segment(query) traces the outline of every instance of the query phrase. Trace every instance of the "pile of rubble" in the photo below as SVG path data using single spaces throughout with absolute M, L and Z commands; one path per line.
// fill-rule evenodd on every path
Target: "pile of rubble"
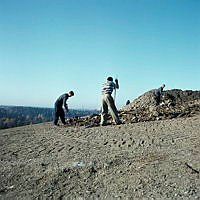
M 194 91 L 188 90 L 184 91 L 176 89 L 172 90 L 169 90 L 164 92 L 163 96 L 162 96 L 160 105 L 156 106 L 156 103 L 153 97 L 154 90 L 147 92 L 143 95 L 134 100 L 134 101 L 120 110 L 120 114 L 121 118 L 124 123 L 131 123 L 145 121 L 149 121 L 169 119 L 180 117 L 190 117 L 200 112 L 200 91 Z
M 76 117 L 70 118 L 66 120 L 67 126 L 79 126 L 92 127 L 99 126 L 100 122 L 100 115 L 98 114 L 92 114 L 94 115 L 83 117 Z
M 176 89 L 172 90 L 165 91 L 162 97 L 160 105 L 156 106 L 156 103 L 153 97 L 154 90 L 149 91 L 142 95 L 136 99 L 131 103 L 119 110 L 119 116 L 123 123 L 134 123 L 139 122 L 159 120 L 170 119 L 180 117 L 190 117 L 196 114 L 200 113 L 200 91 L 196 91 L 188 90 L 184 91 Z M 91 116 L 83 117 L 77 117 L 71 118 L 67 120 L 67 125 L 72 126 L 85 126 L 87 127 L 98 126 L 100 122 L 100 115 L 96 114 Z M 112 123 L 109 117 L 108 123 Z
M 172 90 L 168 90 L 163 92 L 162 101 L 165 105 L 167 103 L 171 103 L 174 105 L 181 104 L 185 104 L 185 103 L 197 100 L 200 100 L 200 91 L 196 91 L 188 90 L 183 91 L 178 89 L 174 89 Z M 152 99 L 153 94 L 155 91 L 156 90 L 152 90 L 145 93 L 136 99 L 131 103 L 123 108 L 121 109 L 124 110 L 130 110 L 140 108 L 146 108 L 150 106 L 155 106 L 155 102 L 153 97 Z

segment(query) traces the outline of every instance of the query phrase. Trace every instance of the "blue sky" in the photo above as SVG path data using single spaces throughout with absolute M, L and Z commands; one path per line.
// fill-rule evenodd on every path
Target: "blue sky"
M 0 105 L 17 105 L 32 106 L 53 107 L 54 102 L 58 96 L 70 90 L 74 90 L 75 96 L 69 99 L 68 103 L 70 108 L 100 108 L 100 102 L 101 86 L 108 76 L 119 77 L 120 89 L 117 93 L 117 105 L 119 109 L 128 99 L 132 100 L 150 89 L 157 88 L 164 82 L 167 90 L 172 88 L 199 90 L 200 80 L 200 0 L 194 0 L 69 0 L 0 0 Z

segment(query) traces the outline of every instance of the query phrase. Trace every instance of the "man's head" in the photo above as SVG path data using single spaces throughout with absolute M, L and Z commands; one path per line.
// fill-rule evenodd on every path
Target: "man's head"
M 72 91 L 71 90 L 68 94 L 69 98 L 70 97 L 74 96 L 74 92 Z
M 165 84 L 164 84 L 160 87 L 165 88 Z
M 108 77 L 107 80 L 108 81 L 113 81 L 113 78 L 112 77 Z

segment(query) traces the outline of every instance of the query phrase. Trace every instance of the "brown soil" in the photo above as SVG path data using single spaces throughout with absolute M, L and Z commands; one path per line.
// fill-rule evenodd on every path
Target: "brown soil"
M 153 97 L 154 90 L 149 91 L 145 93 L 133 101 L 133 102 L 119 110 L 119 114 L 121 121 L 125 124 L 150 121 L 163 120 L 177 118 L 182 118 L 191 117 L 196 115 L 200 113 L 200 91 L 196 91 L 188 90 L 184 91 L 175 89 L 173 90 L 164 91 L 164 95 L 162 96 L 160 104 L 157 107 L 155 101 Z M 67 123 L 68 126 L 77 126 L 94 127 L 99 126 L 100 120 L 100 115 L 92 115 L 94 116 L 80 117 L 75 117 L 68 120 Z M 108 117 L 108 124 L 112 124 L 112 120 L 111 117 Z
M 189 91 L 173 90 L 166 91 L 161 104 L 157 107 L 152 97 L 153 91 L 149 91 L 135 100 L 130 104 L 120 110 L 120 118 L 124 124 L 116 126 L 110 125 L 103 127 L 99 127 L 100 115 L 80 118 L 74 118 L 67 121 L 67 126 L 54 127 L 51 123 L 46 123 L 4 130 L 0 130 L 0 146 L 1 150 L 0 159 L 0 199 L 35 199 L 39 200 L 48 199 L 70 200 L 75 199 L 79 200 L 106 199 L 110 200 L 114 199 L 165 199 L 169 200 L 180 199 L 200 199 L 200 95 L 200 91 Z
M 117 126 L 95 127 L 91 128 L 79 127 L 56 127 L 49 123 L 35 125 L 3 130 L 0 131 L 0 145 L 1 149 L 0 162 L 0 199 L 82 199 L 200 199 L 200 140 L 199 136 L 200 132 L 200 116 L 195 117 L 174 119 L 161 121 L 143 122 L 132 124 L 125 124 Z

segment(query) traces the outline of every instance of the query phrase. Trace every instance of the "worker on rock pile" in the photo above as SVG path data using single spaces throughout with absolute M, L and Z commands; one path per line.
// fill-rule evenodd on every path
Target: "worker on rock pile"
M 126 105 L 129 105 L 130 104 L 130 100 L 127 100 Z
M 108 77 L 106 82 L 103 84 L 102 93 L 102 105 L 101 116 L 101 120 L 100 125 L 105 126 L 103 125 L 107 125 L 106 124 L 108 113 L 108 109 L 109 109 L 114 122 L 116 125 L 121 124 L 121 122 L 119 118 L 117 109 L 115 105 L 114 99 L 113 99 L 112 95 L 111 95 L 114 89 L 119 89 L 119 86 L 118 81 L 119 80 L 115 79 L 115 84 L 112 77 Z
M 156 105 L 159 105 L 161 100 L 161 96 L 163 93 L 163 89 L 165 88 L 165 84 L 164 83 L 161 87 L 156 90 L 154 94 L 154 98 L 156 102 Z
M 70 97 L 74 96 L 74 92 L 73 91 L 69 91 L 71 92 L 62 95 L 56 100 L 55 105 L 55 110 L 54 123 L 53 121 L 54 125 L 58 125 L 59 116 L 61 120 L 64 125 L 66 124 L 65 119 L 65 113 L 63 108 L 63 104 L 66 110 L 67 113 L 68 111 L 68 105 L 66 103 L 67 99 Z

